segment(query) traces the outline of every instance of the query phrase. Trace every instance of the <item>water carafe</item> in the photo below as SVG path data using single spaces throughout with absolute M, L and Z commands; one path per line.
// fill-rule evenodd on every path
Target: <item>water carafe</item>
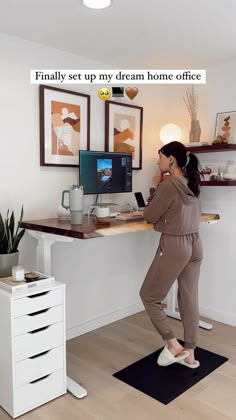
M 71 224 L 75 225 L 82 224 L 83 206 L 83 186 L 76 185 L 72 185 L 69 190 L 66 190 L 62 191 L 62 203 L 61 203 L 64 208 L 69 209 L 71 217 Z M 69 204 L 68 206 L 64 204 L 65 198 L 65 194 L 69 194 Z

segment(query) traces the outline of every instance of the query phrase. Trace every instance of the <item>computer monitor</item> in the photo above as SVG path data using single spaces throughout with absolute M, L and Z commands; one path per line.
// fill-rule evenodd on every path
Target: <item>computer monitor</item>
M 84 188 L 84 193 L 87 194 L 121 193 L 132 191 L 132 154 L 130 153 L 107 152 L 93 151 L 89 151 L 79 150 L 79 167 L 80 183 Z

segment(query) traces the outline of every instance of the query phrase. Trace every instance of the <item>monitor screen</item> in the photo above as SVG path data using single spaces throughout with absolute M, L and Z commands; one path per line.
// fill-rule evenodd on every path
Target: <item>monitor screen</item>
M 87 151 L 79 150 L 79 167 L 80 183 L 84 188 L 84 194 L 91 194 L 118 193 L 128 192 L 132 192 L 132 153 L 101 152 L 95 151 Z

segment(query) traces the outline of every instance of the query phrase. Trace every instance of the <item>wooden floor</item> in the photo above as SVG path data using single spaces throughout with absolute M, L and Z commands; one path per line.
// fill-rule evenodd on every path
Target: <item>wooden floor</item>
M 117 371 L 156 350 L 163 344 L 146 315 L 144 311 L 103 327 L 67 342 L 67 366 L 69 376 L 80 382 L 88 390 L 88 395 L 85 399 L 79 400 L 68 394 L 38 408 L 20 418 L 24 420 L 127 420 L 211 420 L 236 419 L 236 329 L 221 323 L 213 322 L 214 327 L 211 332 L 199 328 L 199 346 L 228 357 L 229 361 L 172 402 L 166 406 L 114 378 L 112 374 Z M 182 338 L 182 329 L 180 321 L 169 319 L 176 332 L 177 337 Z M 11 418 L 0 408 L 0 418 L 5 420 Z

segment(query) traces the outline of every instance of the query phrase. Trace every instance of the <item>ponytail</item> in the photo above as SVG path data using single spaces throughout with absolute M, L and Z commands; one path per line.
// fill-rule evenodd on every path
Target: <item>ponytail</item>
M 188 153 L 186 165 L 181 169 L 183 169 L 188 180 L 188 186 L 190 189 L 194 194 L 194 195 L 198 197 L 200 193 L 200 183 L 202 175 L 199 169 L 199 162 L 197 156 L 192 153 L 186 152 Z

